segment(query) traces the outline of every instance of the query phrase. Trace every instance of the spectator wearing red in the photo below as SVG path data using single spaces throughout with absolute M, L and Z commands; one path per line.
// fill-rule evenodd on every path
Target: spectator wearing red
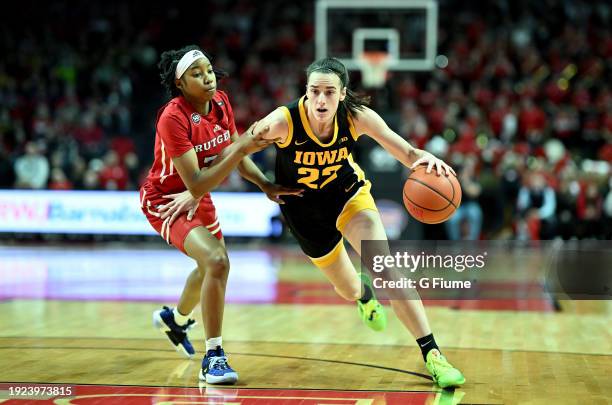
M 519 132 L 521 136 L 528 139 L 533 138 L 542 133 L 546 126 L 546 116 L 543 110 L 533 102 L 533 100 L 529 98 L 524 98 L 521 103 L 521 110 L 519 114 Z
M 51 190 L 69 190 L 73 189 L 73 185 L 67 178 L 63 170 L 58 167 L 52 169 L 49 183 L 48 188 Z
M 79 126 L 74 131 L 74 137 L 77 141 L 84 149 L 86 153 L 95 155 L 99 153 L 101 149 L 104 136 L 104 133 L 102 129 L 96 122 L 96 117 L 94 112 L 88 112 L 83 114 Z
M 604 201 L 603 196 L 598 188 L 598 185 L 593 181 L 587 181 L 581 189 L 580 193 L 577 198 L 576 207 L 577 216 L 580 222 L 579 236 L 583 238 L 595 237 L 601 233 L 601 225 L 603 217 L 603 205 Z
M 116 152 L 111 150 L 104 156 L 104 166 L 99 174 L 99 180 L 102 188 L 108 190 L 125 190 L 129 180 L 128 172 L 124 165 L 120 161 L 119 156 Z

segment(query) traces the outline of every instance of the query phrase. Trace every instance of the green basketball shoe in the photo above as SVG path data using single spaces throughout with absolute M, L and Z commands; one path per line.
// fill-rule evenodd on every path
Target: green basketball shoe
M 450 364 L 442 354 L 436 349 L 431 349 L 426 357 L 426 367 L 432 376 L 434 381 L 442 388 L 453 387 L 459 386 L 465 383 L 465 378 L 460 371 Z
M 372 298 L 364 304 L 361 301 L 357 300 L 358 313 L 366 326 L 375 331 L 382 331 L 386 328 L 387 322 L 386 314 L 384 308 L 377 300 L 369 277 L 365 274 L 361 272 L 360 276 L 362 283 L 366 285 L 370 288 L 372 294 Z

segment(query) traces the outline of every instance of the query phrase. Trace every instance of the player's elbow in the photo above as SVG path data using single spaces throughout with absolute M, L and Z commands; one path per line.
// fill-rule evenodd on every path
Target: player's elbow
M 286 135 L 287 129 L 287 124 L 285 120 L 284 116 L 280 116 L 276 111 L 258 123 L 255 128 L 255 132 L 264 131 L 263 138 L 270 140 L 275 140 L 282 139 Z
M 240 175 L 244 175 L 246 172 L 246 165 L 245 161 L 248 157 L 245 156 L 242 160 L 238 163 L 237 168 Z

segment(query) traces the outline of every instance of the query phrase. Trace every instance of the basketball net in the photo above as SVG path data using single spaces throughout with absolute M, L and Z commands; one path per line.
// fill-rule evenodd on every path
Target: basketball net
M 388 67 L 390 60 L 389 54 L 387 52 L 375 51 L 368 51 L 361 54 L 359 62 L 361 73 L 362 71 L 362 83 L 365 88 L 380 88 L 384 86 L 387 76 Z

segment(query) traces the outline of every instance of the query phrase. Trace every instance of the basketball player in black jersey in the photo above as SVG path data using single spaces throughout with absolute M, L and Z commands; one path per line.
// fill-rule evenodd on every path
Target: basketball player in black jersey
M 435 167 L 438 175 L 447 175 L 455 172 L 448 165 L 428 152 L 413 147 L 388 127 L 384 120 L 367 106 L 369 99 L 354 93 L 348 88 L 349 77 L 346 67 L 336 58 L 325 58 L 312 63 L 307 70 L 306 94 L 298 100 L 276 109 L 258 123 L 258 127 L 269 125 L 268 138 L 277 139 L 276 183 L 289 188 L 304 188 L 303 196 L 283 196 L 280 207 L 289 227 L 305 253 L 330 281 L 339 295 L 348 300 L 357 302 L 359 312 L 366 325 L 375 330 L 384 330 L 386 319 L 383 308 L 376 299 L 367 277 L 358 275 L 344 247 L 342 239 L 346 238 L 353 248 L 361 255 L 361 240 L 387 240 L 380 216 L 370 192 L 371 185 L 360 168 L 352 159 L 351 152 L 359 136 L 370 136 L 406 167 L 413 168 L 420 164 L 427 164 L 428 173 Z M 466 381 L 463 375 L 442 356 L 432 334 L 421 299 L 406 300 L 392 300 L 391 304 L 398 318 L 417 339 L 427 367 L 433 378 L 442 388 L 461 385 Z

